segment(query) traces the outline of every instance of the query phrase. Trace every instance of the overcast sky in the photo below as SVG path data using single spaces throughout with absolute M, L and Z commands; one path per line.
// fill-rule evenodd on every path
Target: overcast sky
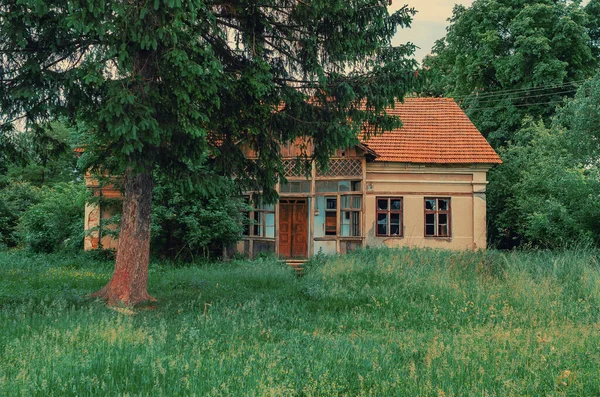
M 416 9 L 418 11 L 413 20 L 411 29 L 400 29 L 394 39 L 394 44 L 398 44 L 405 43 L 410 41 L 419 47 L 415 54 L 416 60 L 421 61 L 425 55 L 429 53 L 435 41 L 445 35 L 445 29 L 448 23 L 447 19 L 451 17 L 454 4 L 461 4 L 467 6 L 471 5 L 472 0 L 393 0 L 390 10 L 395 11 L 405 4 Z

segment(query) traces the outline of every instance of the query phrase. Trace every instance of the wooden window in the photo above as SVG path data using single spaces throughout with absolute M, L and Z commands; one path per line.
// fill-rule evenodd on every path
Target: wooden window
M 357 192 L 361 191 L 361 180 L 354 181 L 346 180 L 335 181 L 327 180 L 322 180 L 320 181 L 316 181 L 316 189 L 317 193 L 326 193 L 349 192 Z
M 350 236 L 353 237 L 357 237 L 361 236 L 360 221 L 361 216 L 362 200 L 362 196 L 342 195 L 340 198 L 340 235 L 346 237 Z
M 376 210 L 377 227 L 376 232 L 376 236 L 384 236 L 399 237 L 403 236 L 403 199 L 400 197 L 377 197 L 376 200 L 377 205 Z
M 244 234 L 248 236 L 256 237 L 273 238 L 275 237 L 275 212 L 273 204 L 263 204 L 259 197 L 258 197 L 251 201 L 249 197 L 245 201 L 252 207 L 248 214 L 248 223 L 245 229 Z
M 326 197 L 325 200 L 326 204 L 325 213 L 325 235 L 333 235 L 333 236 L 337 235 L 337 198 L 330 197 Z
M 315 199 L 315 237 L 335 236 L 342 237 L 360 237 L 362 234 L 362 211 L 363 197 L 360 195 L 338 195 L 332 196 L 317 196 Z
M 425 197 L 425 221 L 425 237 L 451 237 L 451 202 L 450 198 L 433 198 Z

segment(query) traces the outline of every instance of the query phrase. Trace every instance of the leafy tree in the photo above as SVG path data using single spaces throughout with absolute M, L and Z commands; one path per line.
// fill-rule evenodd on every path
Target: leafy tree
M 458 99 L 476 125 L 495 147 L 505 144 L 520 127 L 525 116 L 540 117 L 547 123 L 554 113 L 555 105 L 562 101 L 563 97 L 572 97 L 580 83 L 594 73 L 597 62 L 592 53 L 588 28 L 589 18 L 579 1 L 568 2 L 563 0 L 475 0 L 471 7 L 455 6 L 446 37 L 436 42 L 432 56 L 425 59 L 424 66 L 430 81 L 426 92 L 430 94 L 451 96 Z
M 412 85 L 414 61 L 406 59 L 415 46 L 391 47 L 391 39 L 398 27 L 410 25 L 412 11 L 405 6 L 390 16 L 387 0 L 261 0 L 158 0 L 142 2 L 103 0 L 3 0 L 0 6 L 0 40 L 1 66 L 0 107 L 8 119 L 24 115 L 30 124 L 64 115 L 81 121 L 88 127 L 87 148 L 81 164 L 97 167 L 98 171 L 124 174 L 123 214 L 114 274 L 107 286 L 94 295 L 107 299 L 109 304 L 135 304 L 152 299 L 147 292 L 147 279 L 154 166 L 170 171 L 179 180 L 186 174 L 200 179 L 205 175 L 196 169 L 209 156 L 223 175 L 235 174 L 238 180 L 263 189 L 267 199 L 274 199 L 273 189 L 280 169 L 279 145 L 303 135 L 313 141 L 315 159 L 323 162 L 334 149 L 358 142 L 356 136 L 366 121 L 377 125 L 379 130 L 397 126 L 399 121 L 382 113 Z M 244 144 L 257 151 L 257 161 L 246 160 L 240 148 Z
M 516 133 L 508 147 L 501 149 L 500 153 L 505 163 L 491 171 L 488 199 L 489 213 L 494 222 L 490 230 L 490 237 L 497 246 L 508 248 L 523 244 L 551 248 L 568 246 L 582 241 L 599 243 L 600 239 L 600 207 L 596 205 L 600 198 L 600 171 L 598 160 L 600 153 L 600 122 L 600 77 L 596 76 L 581 87 L 575 97 L 558 110 L 557 116 L 551 128 L 547 128 L 540 122 L 526 121 L 523 128 Z

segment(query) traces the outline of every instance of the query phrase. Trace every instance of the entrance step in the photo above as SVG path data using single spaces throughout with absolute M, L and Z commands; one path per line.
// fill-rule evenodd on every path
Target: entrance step
M 288 260 L 283 260 L 288 266 L 292 267 L 295 271 L 297 276 L 303 276 L 304 272 L 304 267 L 303 269 L 304 264 L 308 261 L 305 259 L 286 259 Z

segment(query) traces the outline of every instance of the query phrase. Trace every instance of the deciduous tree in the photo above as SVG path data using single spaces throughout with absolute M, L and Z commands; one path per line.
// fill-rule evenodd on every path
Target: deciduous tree
M 588 34 L 589 17 L 579 1 L 549 0 L 475 0 L 471 7 L 455 6 L 446 37 L 436 42 L 432 56 L 425 60 L 424 65 L 431 80 L 428 90 L 430 94 L 451 96 L 458 99 L 476 125 L 495 147 L 505 144 L 520 127 L 523 119 L 527 115 L 549 121 L 557 104 L 565 97 L 572 97 L 583 80 L 593 75 L 597 62 L 592 53 L 592 43 Z

